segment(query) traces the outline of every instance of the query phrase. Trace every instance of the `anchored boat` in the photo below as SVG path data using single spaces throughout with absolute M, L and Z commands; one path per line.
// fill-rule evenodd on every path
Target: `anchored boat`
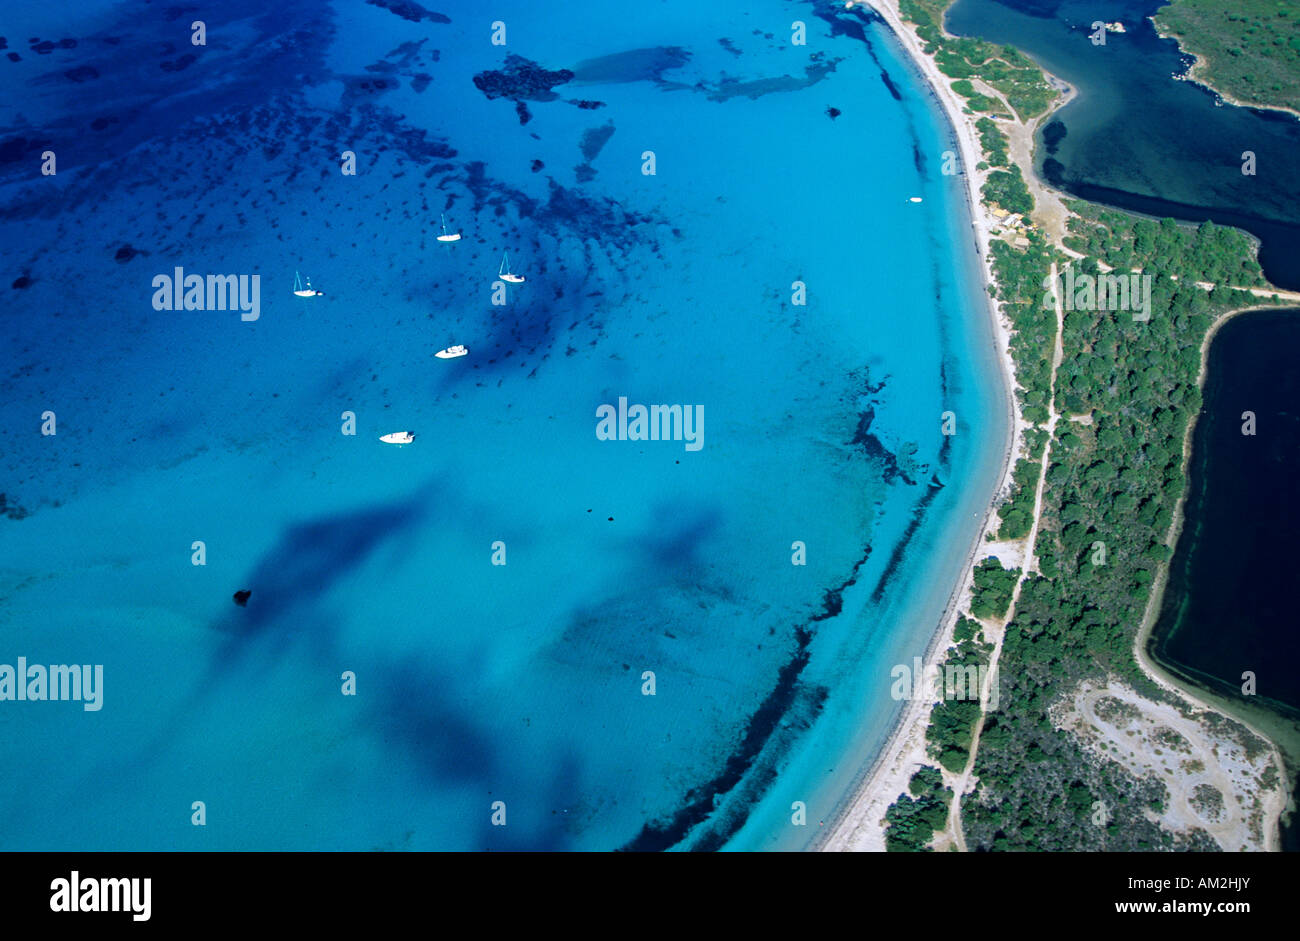
M 499 269 L 498 275 L 501 280 L 512 283 L 523 283 L 526 279 L 522 275 L 511 273 L 509 269 L 508 258 L 508 254 L 503 254 L 503 259 Z
M 312 297 L 325 294 L 323 292 L 312 288 L 309 276 L 306 280 L 305 285 L 299 273 L 295 271 L 295 286 L 294 291 L 295 295 L 302 297 Z
M 457 358 L 467 355 L 469 351 L 467 347 L 463 345 L 454 345 L 439 351 L 434 355 L 438 358 L 443 359 Z
M 381 442 L 395 444 L 402 444 L 411 443 L 415 437 L 414 433 L 407 431 L 401 431 L 387 434 L 380 437 Z
M 445 215 L 440 215 L 442 234 L 436 237 L 439 242 L 454 242 L 461 239 L 461 235 L 459 232 L 455 233 L 448 233 L 445 221 Z

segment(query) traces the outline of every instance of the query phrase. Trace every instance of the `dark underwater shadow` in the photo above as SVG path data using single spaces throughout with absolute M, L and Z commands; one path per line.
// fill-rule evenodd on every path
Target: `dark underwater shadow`
M 225 638 L 212 655 L 209 667 L 180 706 L 174 707 L 150 742 L 140 748 L 100 764 L 85 775 L 85 788 L 107 779 L 131 780 L 164 758 L 172 747 L 194 732 L 196 714 L 240 708 L 226 692 L 274 671 L 286 655 L 303 654 L 334 669 L 339 653 L 340 620 L 321 607 L 318 600 L 381 550 L 397 550 L 430 520 L 429 508 L 446 499 L 446 483 L 434 478 L 399 500 L 306 521 L 286 527 L 277 543 L 252 565 L 244 585 L 253 592 L 246 607 L 233 609 L 209 626 Z M 430 794 L 447 785 L 484 794 L 482 828 L 464 827 L 473 845 L 447 848 L 525 850 L 560 850 L 573 842 L 562 812 L 519 826 L 520 787 L 527 787 L 527 806 L 568 807 L 581 792 L 579 762 L 573 754 L 520 782 L 520 765 L 511 762 L 496 731 L 474 718 L 477 704 L 467 682 L 429 658 L 375 659 L 363 667 L 367 678 L 366 704 L 355 722 L 356 735 L 380 742 L 395 763 L 408 765 L 415 780 L 427 780 Z M 512 826 L 492 827 L 490 805 L 497 794 L 516 810 Z M 531 799 L 541 788 L 548 795 L 543 802 Z

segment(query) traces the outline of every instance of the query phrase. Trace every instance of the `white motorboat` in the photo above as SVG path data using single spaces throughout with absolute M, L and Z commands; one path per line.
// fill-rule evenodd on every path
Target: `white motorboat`
M 404 444 L 411 443 L 415 437 L 414 433 L 407 431 L 401 431 L 387 434 L 380 437 L 381 442 L 393 444 Z
M 457 358 L 467 355 L 469 351 L 467 347 L 463 345 L 454 345 L 439 351 L 434 355 L 438 358 L 443 359 Z

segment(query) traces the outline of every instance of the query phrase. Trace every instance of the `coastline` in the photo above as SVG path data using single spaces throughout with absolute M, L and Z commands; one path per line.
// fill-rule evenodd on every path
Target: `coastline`
M 1159 38 L 1175 41 L 1180 53 L 1192 58 L 1193 62 L 1181 76 L 1173 76 L 1179 80 L 1192 82 L 1215 95 L 1219 100 L 1232 106 L 1259 110 L 1283 112 L 1300 119 L 1300 109 L 1278 104 L 1268 104 L 1241 100 L 1216 87 L 1208 75 L 1209 63 L 1204 55 L 1190 51 L 1185 44 L 1185 37 L 1167 29 L 1160 23 L 1155 14 L 1148 17 Z
M 1284 751 L 1275 737 L 1276 733 L 1267 734 L 1259 728 L 1257 717 L 1212 690 L 1190 685 L 1190 681 L 1171 673 L 1149 656 L 1147 648 L 1162 605 L 1173 558 L 1160 565 L 1134 643 L 1134 656 L 1140 668 L 1160 687 L 1198 708 L 1228 716 L 1266 743 L 1273 755 L 1273 761 L 1279 775 L 1280 786 L 1266 792 L 1267 824 L 1264 831 L 1266 851 L 1279 851 L 1281 818 L 1287 811 L 1293 786 Z M 1191 417 L 1183 435 L 1181 471 L 1185 486 L 1173 510 L 1173 517 L 1164 543 L 1172 548 L 1178 543 L 1185 521 L 1185 508 L 1190 488 L 1189 470 L 1199 411 Z M 1202 340 L 1198 376 L 1198 387 L 1203 390 L 1207 379 L 1209 352 L 1212 342 L 1224 325 L 1242 314 L 1258 311 L 1279 310 L 1276 305 L 1252 305 L 1223 312 L 1210 326 Z M 1300 742 L 1296 742 L 1297 752 L 1300 755 Z M 1287 721 L 1279 715 L 1279 722 Z
M 1014 363 L 1010 353 L 1010 330 L 987 286 L 994 283 L 990 244 L 991 218 L 981 200 L 982 177 L 976 167 L 983 160 L 972 118 L 964 113 L 965 107 L 931 58 L 924 53 L 915 34 L 903 25 L 896 0 L 847 0 L 846 8 L 858 5 L 871 9 L 882 18 L 938 100 L 959 146 L 968 212 L 972 225 L 995 347 L 1009 415 L 1010 440 L 1005 447 L 998 487 L 990 498 L 978 533 L 967 554 L 963 577 L 952 589 L 945 611 L 923 657 L 927 668 L 943 663 L 962 604 L 968 602 L 973 586 L 973 571 L 981 548 L 989 543 L 985 536 L 999 528 L 997 509 L 1001 498 L 1013 488 L 1014 456 L 1022 450 L 1025 426 L 1014 391 L 1016 385 Z M 817 851 L 884 851 L 883 817 L 887 808 L 906 788 L 911 776 L 927 761 L 925 736 L 932 701 L 915 697 L 907 702 L 877 757 L 863 771 L 854 786 L 834 810 L 827 828 L 811 848 Z
M 907 789 L 911 777 L 922 765 L 934 763 L 927 757 L 926 736 L 932 702 L 911 700 L 900 715 L 884 747 L 837 806 L 824 833 L 812 848 L 823 851 L 885 851 L 884 813 Z M 955 94 L 931 56 L 924 52 L 918 37 L 902 21 L 897 0 L 847 0 L 846 7 L 858 5 L 870 8 L 886 23 L 937 98 L 957 138 L 965 171 L 966 195 L 986 283 L 995 284 L 991 267 L 989 228 L 992 222 L 980 198 L 981 177 L 975 167 L 983 159 L 973 118 L 965 114 L 965 103 Z M 1236 708 L 1168 673 L 1147 655 L 1146 646 L 1163 597 L 1170 562 L 1161 565 L 1135 641 L 1134 652 L 1138 668 L 1185 705 L 1230 717 L 1264 742 L 1279 773 L 1279 785 L 1260 794 L 1265 808 L 1264 849 L 1278 850 L 1281 817 L 1291 802 L 1291 779 L 1287 772 L 1286 751 L 1273 736 L 1261 733 L 1257 717 L 1244 718 Z M 1002 482 L 990 499 L 979 538 L 969 552 L 966 575 L 955 587 L 925 656 L 927 668 L 942 662 L 951 641 L 960 603 L 969 601 L 976 558 L 989 533 L 998 530 L 997 506 L 1011 487 L 1014 456 L 1022 451 L 1025 425 L 1015 395 L 1015 370 L 1008 346 L 1009 332 L 994 298 L 987 297 L 1012 420 L 1011 444 L 1006 453 Z M 1013 161 L 1019 165 L 1039 208 L 1043 206 L 1040 194 L 1047 193 L 1059 200 L 1068 199 L 1039 178 L 1034 168 L 1032 130 L 1075 97 L 1077 91 L 1044 71 L 1045 78 L 1062 93 L 1032 125 L 1027 142 L 1009 135 Z M 1174 545 L 1181 531 L 1188 484 L 1187 476 L 1195 415 L 1185 431 L 1182 459 L 1184 490 L 1176 506 L 1166 544 Z M 1204 387 L 1210 342 L 1224 323 L 1243 312 L 1277 308 L 1271 305 L 1254 305 L 1225 312 L 1212 324 L 1202 342 L 1199 384 Z M 1286 295 L 1276 289 L 1251 289 L 1257 296 Z M 959 847 L 945 846 L 943 835 L 939 834 L 938 849 Z M 1300 735 L 1296 736 L 1296 754 L 1300 756 Z M 961 794 L 953 794 L 953 803 L 960 802 Z M 1042 509 L 1036 508 L 1035 527 Z

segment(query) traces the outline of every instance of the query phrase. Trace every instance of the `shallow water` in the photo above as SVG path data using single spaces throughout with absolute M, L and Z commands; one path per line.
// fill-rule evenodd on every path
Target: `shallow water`
M 862 16 L 765 0 L 719 6 L 570 4 L 561 18 L 535 4 L 503 3 L 504 48 L 469 4 L 414 6 L 223 3 L 190 63 L 189 22 L 104 3 L 86 12 L 75 47 L 37 55 L 13 37 L 64 36 L 34 8 L 9 27 L 13 62 L 0 118 L 12 160 L 0 166 L 4 269 L 28 280 L 10 290 L 0 408 L 0 459 L 11 518 L 0 519 L 0 662 L 104 664 L 104 708 L 91 714 L 74 703 L 0 703 L 0 760 L 15 772 L 0 791 L 0 842 L 18 849 L 582 849 L 805 845 L 901 707 L 888 697 L 889 667 L 924 651 L 995 482 L 1007 424 L 958 180 L 937 174 L 949 131 L 887 35 Z M 229 310 L 154 310 L 152 279 L 176 268 L 261 277 L 258 319 Z M 597 440 L 596 408 L 619 401 L 703 406 L 703 442 Z M 508 53 L 576 76 L 517 105 L 476 89 L 473 77 L 505 67 Z M 502 252 L 528 279 L 492 302 Z M 304 301 L 290 293 L 295 269 L 328 294 Z M 377 436 L 408 428 L 418 436 L 408 447 L 381 445 Z M 55 177 L 34 172 L 46 147 L 59 158 Z M 464 342 L 470 356 L 441 362 L 433 351 Z M 463 241 L 435 242 L 442 212 Z M 807 46 L 789 44 L 794 16 L 807 22 Z M 793 799 L 809 804 L 807 827 L 790 825 Z M 190 825 L 192 802 L 206 802 L 207 826 Z M 945 410 L 957 413 L 958 435 L 939 434 Z M 342 152 L 356 154 L 356 176 L 339 173 Z M 43 412 L 55 412 L 57 435 L 40 434 Z M 807 565 L 790 564 L 795 541 L 806 544 Z M 807 304 L 792 304 L 792 282 L 807 285 Z

